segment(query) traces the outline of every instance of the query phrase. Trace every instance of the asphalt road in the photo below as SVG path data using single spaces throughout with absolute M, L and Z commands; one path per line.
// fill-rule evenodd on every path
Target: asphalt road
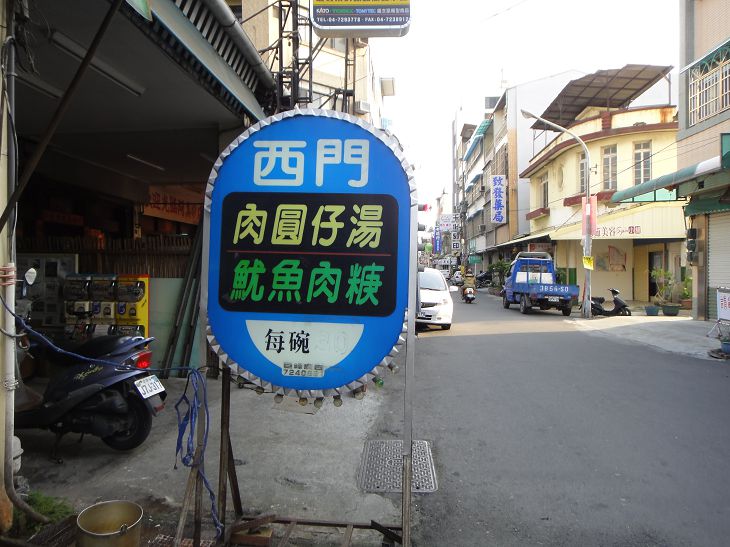
M 422 546 L 448 545 L 673 546 L 727 546 L 730 535 L 730 430 L 726 425 L 730 409 L 730 372 L 712 362 L 660 352 L 614 338 L 583 333 L 557 311 L 546 311 L 523 315 L 515 308 L 504 310 L 499 299 L 481 294 L 474 306 L 455 301 L 454 325 L 450 331 L 432 330 L 420 334 L 418 343 L 414 438 L 432 441 L 439 482 L 437 493 L 417 495 L 417 522 L 414 532 L 415 544 Z
M 521 315 L 517 309 L 503 310 L 499 299 L 479 292 L 477 304 L 456 303 L 453 329 L 420 332 L 416 348 L 416 381 L 414 399 L 414 438 L 430 441 L 437 471 L 438 491 L 414 495 L 413 543 L 419 547 L 540 545 L 571 546 L 721 546 L 730 538 L 730 428 L 730 371 L 709 360 L 680 356 L 576 328 L 573 320 L 553 311 Z M 402 438 L 403 375 L 389 375 L 382 390 L 371 388 L 363 401 L 347 398 L 340 409 L 328 402 L 318 411 L 289 402 L 276 406 L 270 393 L 259 396 L 247 389 L 232 391 L 232 433 L 236 468 L 246 513 L 356 522 L 400 523 L 400 495 L 364 493 L 357 484 L 365 441 Z M 79 510 L 101 500 L 124 499 L 139 502 L 145 510 L 144 537 L 174 533 L 188 475 L 187 467 L 174 468 L 177 427 L 173 406 L 185 387 L 183 379 L 165 381 L 170 395 L 168 407 L 154 423 L 151 438 L 140 448 L 124 455 L 111 450 L 97 439 L 67 435 L 62 444 L 63 465 L 48 462 L 53 435 L 40 431 L 18 432 L 24 447 L 22 474 L 33 489 L 68 499 Z M 220 383 L 211 381 L 208 392 L 212 419 L 205 473 L 216 485 Z M 313 533 L 295 540 L 292 545 L 339 545 L 335 537 Z M 378 535 L 360 538 L 354 545 L 379 545 Z M 208 500 L 204 497 L 206 537 L 211 537 Z

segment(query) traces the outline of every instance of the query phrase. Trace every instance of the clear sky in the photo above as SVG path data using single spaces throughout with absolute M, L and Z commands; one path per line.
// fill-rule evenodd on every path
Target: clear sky
M 475 124 L 483 117 L 483 96 L 500 96 L 504 88 L 573 69 L 591 73 L 597 70 L 619 68 L 627 64 L 670 65 L 679 69 L 679 0 L 411 0 L 411 25 L 408 35 L 398 38 L 370 38 L 374 69 L 379 77 L 395 77 L 396 97 L 385 97 L 385 116 L 393 120 L 392 130 L 403 144 L 407 159 L 415 165 L 420 202 L 434 202 L 444 188 L 451 193 L 451 123 L 460 107 Z

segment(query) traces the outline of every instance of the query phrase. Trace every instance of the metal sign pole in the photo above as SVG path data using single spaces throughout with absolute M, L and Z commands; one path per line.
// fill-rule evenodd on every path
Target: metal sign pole
M 412 199 L 410 228 L 412 235 L 410 239 L 409 279 L 407 321 L 406 356 L 404 383 L 404 417 L 402 453 L 403 457 L 402 482 L 402 547 L 410 547 L 411 494 L 412 478 L 413 413 L 412 396 L 415 378 L 414 370 L 415 360 L 415 322 L 417 293 L 418 289 L 417 282 L 418 267 L 417 260 L 417 232 L 418 228 L 417 213 L 417 202 Z

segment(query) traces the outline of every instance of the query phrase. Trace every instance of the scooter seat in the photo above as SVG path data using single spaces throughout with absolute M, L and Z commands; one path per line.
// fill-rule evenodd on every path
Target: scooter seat
M 591 300 L 597 303 L 601 304 L 605 302 L 605 298 L 603 297 L 591 297 Z

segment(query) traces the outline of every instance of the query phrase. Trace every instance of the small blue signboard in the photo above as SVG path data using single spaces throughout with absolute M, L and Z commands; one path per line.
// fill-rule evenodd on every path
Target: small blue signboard
M 255 380 L 283 389 L 325 393 L 363 379 L 389 355 L 400 338 L 408 302 L 412 219 L 415 190 L 397 139 L 360 120 L 343 113 L 299 108 L 267 119 L 250 128 L 224 151 L 211 174 L 206 195 L 206 218 L 209 235 L 207 269 L 209 340 L 226 354 L 226 363 L 239 365 Z

